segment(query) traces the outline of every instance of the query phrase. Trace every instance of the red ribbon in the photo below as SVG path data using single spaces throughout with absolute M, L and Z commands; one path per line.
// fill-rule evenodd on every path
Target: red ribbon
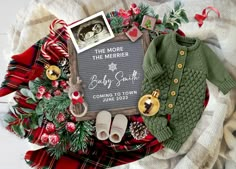
M 80 92 L 76 91 L 72 93 L 72 104 L 74 105 L 78 103 L 83 104 L 84 100 L 82 96 L 81 97 Z
M 194 18 L 198 21 L 199 28 L 200 27 L 203 25 L 203 21 L 208 17 L 208 13 L 211 11 L 214 11 L 218 16 L 219 18 L 220 16 L 220 12 L 218 11 L 219 10 L 211 6 L 206 7 L 204 10 L 203 8 L 202 15 L 198 14 L 196 14 Z
M 82 104 L 84 101 L 83 97 L 81 97 L 77 99 L 72 99 L 72 104 L 74 105 L 78 103 Z

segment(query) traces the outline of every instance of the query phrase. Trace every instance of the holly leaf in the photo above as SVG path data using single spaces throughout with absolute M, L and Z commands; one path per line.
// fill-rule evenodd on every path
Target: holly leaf
M 34 113 L 34 110 L 26 108 L 19 108 L 22 110 L 26 113 Z
M 7 114 L 4 116 L 4 121 L 7 123 L 11 123 L 15 121 L 16 120 L 15 117 L 11 116 L 13 115 Z
M 168 15 L 164 14 L 163 19 L 163 24 L 165 25 L 167 20 L 167 16 Z
M 173 27 L 175 31 L 178 30 L 178 26 L 179 28 L 178 24 L 174 23 Z
M 21 137 L 24 137 L 25 135 L 25 131 L 22 123 L 19 124 L 21 125 L 15 125 L 11 126 L 12 130 Z
M 33 129 L 37 129 L 39 126 L 38 125 L 34 123 L 30 123 L 30 128 Z
M 36 103 L 33 99 L 29 98 L 27 98 L 26 102 L 30 104 L 32 104 Z
M 53 121 L 53 117 L 50 115 L 52 114 L 46 113 L 46 119 L 50 121 Z
M 180 13 L 180 15 L 184 21 L 184 22 L 188 23 L 189 21 L 186 14 L 184 10 L 183 9 Z
M 38 92 L 37 91 L 37 89 L 34 82 L 33 81 L 29 81 L 29 82 L 28 86 L 29 84 L 29 89 L 34 93 Z
M 42 101 L 40 102 L 39 103 L 36 108 L 35 111 L 36 114 L 39 115 L 43 115 L 43 112 Z
M 14 106 L 9 106 L 10 112 L 11 112 L 16 115 L 15 108 Z
M 20 93 L 26 97 L 30 98 L 36 102 L 36 99 L 34 95 L 31 90 L 24 88 L 20 90 Z
M 174 4 L 174 10 L 177 11 L 181 8 L 181 4 L 182 5 L 180 1 L 175 1 Z
M 43 122 L 43 116 L 40 116 L 38 119 L 38 126 L 41 127 Z

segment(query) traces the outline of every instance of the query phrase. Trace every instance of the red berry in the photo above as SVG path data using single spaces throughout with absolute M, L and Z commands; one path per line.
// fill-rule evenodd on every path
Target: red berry
M 56 92 L 55 90 L 53 94 L 56 96 L 60 96 L 61 95 L 61 91 L 60 90 L 56 90 Z
M 47 123 L 46 127 L 46 131 L 49 133 L 51 133 L 55 132 L 56 128 L 54 124 L 52 122 L 48 122 L 50 123 Z
M 133 22 L 132 25 L 138 27 L 139 27 L 139 23 L 137 22 Z
M 60 139 L 58 135 L 56 134 L 52 134 L 50 135 L 49 136 L 49 144 L 53 145 L 54 146 L 58 144 Z
M 42 94 L 43 95 L 45 93 L 46 89 L 44 86 L 40 86 L 38 89 L 38 93 Z
M 75 131 L 76 127 L 74 123 L 72 122 L 67 122 L 66 125 L 66 130 L 71 133 Z
M 40 100 L 41 99 L 43 98 L 43 94 L 42 94 L 38 92 L 37 94 L 36 92 L 36 98 Z
M 133 11 L 135 15 L 136 15 L 140 14 L 141 10 L 138 8 L 134 8 Z
M 59 82 L 55 80 L 53 81 L 52 82 L 52 87 L 57 88 L 59 84 Z
M 132 14 L 132 10 L 127 10 L 126 14 L 127 12 L 127 16 L 131 16 Z
M 56 118 L 59 123 L 65 121 L 65 115 L 63 113 L 59 113 Z
M 44 95 L 44 97 L 48 100 L 50 100 L 52 96 L 51 95 L 49 92 L 46 92 Z
M 43 133 L 41 137 L 42 138 L 40 138 L 42 143 L 47 144 L 49 140 L 49 135 L 47 133 Z
M 131 9 L 136 8 L 138 6 L 134 3 L 133 2 L 130 6 Z
M 71 115 L 71 118 L 70 119 L 74 122 L 76 122 L 77 121 L 75 116 Z
M 162 22 L 159 18 L 156 22 L 156 24 L 161 24 Z
M 63 87 L 67 86 L 67 85 L 66 81 L 62 80 L 61 82 L 60 80 L 60 86 Z
M 125 26 L 129 25 L 130 23 L 130 19 L 124 19 L 122 24 Z

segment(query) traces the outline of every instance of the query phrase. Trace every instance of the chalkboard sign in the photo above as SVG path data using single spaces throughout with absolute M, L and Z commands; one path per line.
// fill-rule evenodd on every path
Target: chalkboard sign
M 123 33 L 111 40 L 101 44 L 81 53 L 77 54 L 74 49 L 73 45 L 70 43 L 69 47 L 70 57 L 71 57 L 70 61 L 72 68 L 72 78 L 76 79 L 76 76 L 79 76 L 85 86 L 84 91 L 84 98 L 88 104 L 88 113 L 84 116 L 79 118 L 78 120 L 84 120 L 95 119 L 98 112 L 102 110 L 108 110 L 114 115 L 118 113 L 128 115 L 138 114 L 137 107 L 137 103 L 140 97 L 140 91 L 143 78 L 143 71 L 142 66 L 144 54 L 150 42 L 148 33 L 144 32 L 144 36 L 135 42 L 131 42 Z

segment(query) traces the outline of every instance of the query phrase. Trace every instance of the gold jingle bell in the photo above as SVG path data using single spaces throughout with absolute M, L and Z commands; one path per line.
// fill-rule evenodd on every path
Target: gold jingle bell
M 59 79 L 59 78 L 61 75 L 61 70 L 58 66 L 54 65 L 51 65 L 47 64 L 46 66 L 45 64 L 46 74 L 47 78 L 51 80 L 55 80 Z
M 159 95 L 160 95 L 160 91 L 158 89 L 154 91 L 153 91 L 152 95 L 150 94 L 145 95 L 140 98 L 138 104 L 138 108 L 141 114 L 145 116 L 152 116 L 156 114 L 159 110 L 160 107 L 160 103 L 158 99 Z

